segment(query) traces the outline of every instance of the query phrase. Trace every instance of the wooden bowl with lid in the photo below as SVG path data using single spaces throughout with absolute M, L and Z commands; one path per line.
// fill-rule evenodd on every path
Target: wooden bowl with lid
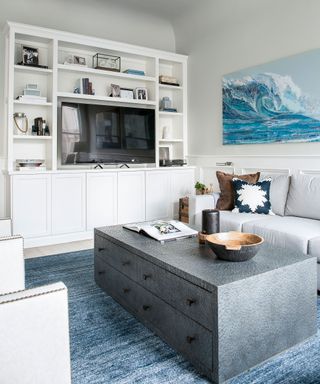
M 208 245 L 217 256 L 219 258 L 223 260 L 231 261 L 236 262 L 245 261 L 249 260 L 255 256 L 264 240 L 263 238 L 257 235 L 249 233 L 233 232 L 225 232 L 223 233 L 219 233 L 208 235 L 206 238 L 206 242 Z

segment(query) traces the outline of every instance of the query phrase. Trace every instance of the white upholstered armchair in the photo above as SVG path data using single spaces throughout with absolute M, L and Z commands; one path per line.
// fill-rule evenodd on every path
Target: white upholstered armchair
M 71 384 L 71 379 L 67 289 L 64 284 L 60 282 L 45 286 L 25 290 L 23 245 L 23 238 L 19 236 L 11 236 L 11 225 L 10 220 L 0 220 L 0 365 L 0 383 L 7 384 L 23 384 L 27 383 L 38 384 Z

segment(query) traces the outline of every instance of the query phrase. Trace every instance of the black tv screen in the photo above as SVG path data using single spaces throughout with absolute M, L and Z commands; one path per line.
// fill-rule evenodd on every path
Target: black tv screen
M 62 101 L 59 106 L 59 144 L 61 165 L 74 164 L 99 163 L 109 164 L 120 163 L 155 163 L 155 112 L 153 109 L 135 108 L 105 105 L 76 103 L 66 102 Z

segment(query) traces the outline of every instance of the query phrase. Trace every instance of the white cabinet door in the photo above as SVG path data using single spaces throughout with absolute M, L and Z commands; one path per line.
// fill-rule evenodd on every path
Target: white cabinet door
M 117 224 L 117 173 L 87 173 L 87 230 L 91 230 L 96 227 L 111 225 Z
M 86 205 L 85 194 L 85 173 L 77 173 L 73 174 L 56 174 L 52 175 L 52 228 L 53 234 L 58 234 L 85 231 L 85 209 Z
M 119 172 L 118 177 L 118 223 L 121 224 L 141 221 L 145 220 L 145 171 L 129 171 L 127 172 Z
M 13 234 L 21 234 L 24 238 L 29 238 L 41 236 L 46 236 L 51 234 L 51 175 L 43 174 L 39 175 L 22 175 L 12 176 L 12 208 L 13 230 Z
M 192 169 L 182 170 L 172 171 L 170 172 L 171 178 L 171 195 L 173 212 L 173 216 L 176 220 L 179 215 L 179 198 L 192 194 L 194 191 L 194 185 L 195 171 Z
M 172 217 L 172 212 L 170 202 L 171 202 L 170 193 L 170 172 L 166 171 L 146 171 L 146 220 L 163 219 Z

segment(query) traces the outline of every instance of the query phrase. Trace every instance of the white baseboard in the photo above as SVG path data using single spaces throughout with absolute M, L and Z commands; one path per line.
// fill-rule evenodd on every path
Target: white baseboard
M 88 240 L 93 239 L 93 231 L 85 231 L 87 232 L 83 232 L 68 234 L 64 234 L 44 237 L 30 238 L 25 238 L 24 241 L 24 246 L 25 248 L 29 248 L 59 244 L 83 240 Z

